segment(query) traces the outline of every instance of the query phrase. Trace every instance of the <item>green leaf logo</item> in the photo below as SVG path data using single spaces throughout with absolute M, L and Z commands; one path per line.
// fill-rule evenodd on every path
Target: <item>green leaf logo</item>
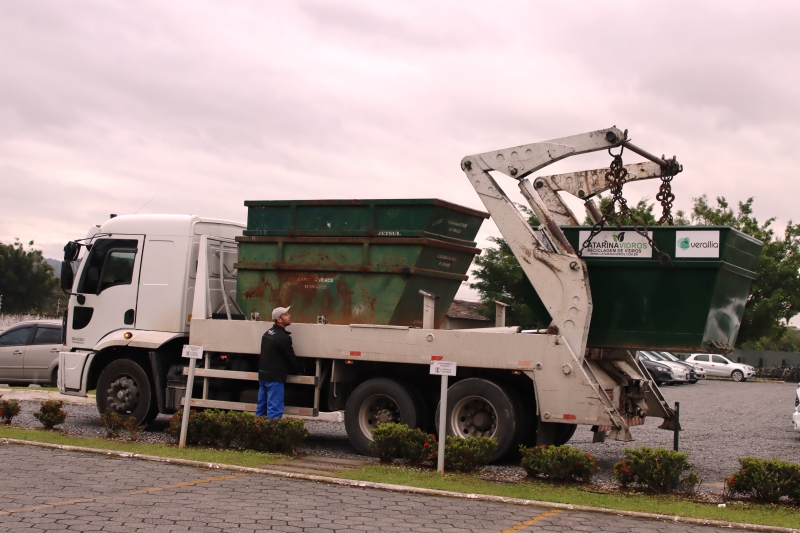
M 691 242 L 689 237 L 685 237 L 681 239 L 680 239 L 678 243 L 679 247 L 683 250 L 687 250 L 690 248 L 690 244 Z

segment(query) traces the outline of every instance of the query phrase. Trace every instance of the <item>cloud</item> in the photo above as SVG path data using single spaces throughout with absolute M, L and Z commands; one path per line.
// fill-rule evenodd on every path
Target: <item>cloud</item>
M 757 216 L 788 220 L 795 211 L 796 142 L 800 136 L 796 93 L 800 9 L 790 2 L 778 5 L 680 2 L 666 6 L 635 2 L 579 3 L 479 2 L 465 3 L 280 2 L 80 2 L 37 2 L 0 4 L 0 241 L 33 239 L 55 258 L 66 240 L 77 237 L 112 213 L 132 213 L 153 198 L 141 212 L 188 213 L 243 220 L 245 199 L 438 197 L 480 209 L 482 205 L 458 167 L 464 155 L 616 125 L 629 129 L 637 144 L 653 152 L 677 155 L 687 170 L 675 181 L 678 207 L 689 208 L 692 196 L 724 195 L 733 201 L 755 195 Z M 601 153 L 555 164 L 544 173 L 606 166 L 608 155 Z M 631 198 L 656 195 L 657 183 L 632 185 Z M 482 239 L 497 231 L 490 222 L 481 233 Z M 509 193 L 517 190 L 512 180 L 502 184 Z

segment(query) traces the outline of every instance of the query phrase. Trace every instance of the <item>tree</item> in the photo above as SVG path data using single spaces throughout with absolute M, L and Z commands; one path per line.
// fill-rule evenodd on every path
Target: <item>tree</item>
M 775 343 L 781 340 L 786 333 L 785 324 L 800 311 L 800 224 L 788 223 L 783 237 L 777 236 L 771 226 L 776 218 L 771 218 L 760 224 L 753 214 L 753 196 L 744 202 L 739 202 L 736 213 L 723 196 L 716 199 L 717 207 L 709 205 L 707 195 L 695 198 L 691 216 L 693 223 L 700 225 L 728 225 L 764 242 L 764 246 L 760 255 L 756 269 L 757 277 L 751 287 L 737 341 L 737 345 L 759 350 L 768 339 Z
M 655 207 L 655 203 L 648 203 L 649 198 L 645 197 L 638 201 L 635 205 L 630 208 L 632 213 L 637 220 L 648 226 L 652 226 L 657 225 L 657 221 L 653 212 Z M 686 217 L 685 211 L 677 210 L 674 219 L 674 225 L 688 225 L 689 221 Z M 599 209 L 601 213 L 605 212 L 611 202 L 611 197 L 603 197 L 601 193 L 597 198 L 600 202 Z M 632 217 L 626 214 L 620 221 L 620 225 L 634 225 L 634 221 Z M 594 224 L 587 214 L 584 221 L 584 225 L 592 226 Z M 615 224 L 609 222 L 606 226 L 612 226 Z
M 0 243 L 0 294 L 2 294 L 2 312 L 11 313 L 44 312 L 53 312 L 49 308 L 49 301 L 58 286 L 52 266 L 45 262 L 41 251 L 32 249 L 34 242 L 30 240 L 28 250 L 23 249 L 23 244 L 17 238 L 13 244 L 6 244 Z
M 506 309 L 506 323 L 510 325 L 519 325 L 526 329 L 532 329 L 542 326 L 522 298 L 524 279 L 524 273 L 516 258 L 505 240 L 497 237 L 490 237 L 490 241 L 498 246 L 486 249 L 482 254 L 475 259 L 476 268 L 472 275 L 478 280 L 469 286 L 479 292 L 484 307 L 478 311 L 494 321 L 496 311 L 494 301 L 500 301 L 510 305 Z M 522 205 L 517 205 L 526 216 L 531 227 L 537 227 L 539 222 L 536 216 L 526 207 Z

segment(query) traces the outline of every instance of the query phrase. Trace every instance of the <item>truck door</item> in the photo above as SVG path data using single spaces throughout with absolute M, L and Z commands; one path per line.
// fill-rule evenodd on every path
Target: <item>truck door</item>
M 0 335 L 0 379 L 19 380 L 23 380 L 23 363 L 26 346 L 34 329 L 33 325 L 13 328 Z
M 78 296 L 70 299 L 67 345 L 74 348 L 92 349 L 105 335 L 115 330 L 126 328 L 133 329 L 135 325 L 139 276 L 144 236 L 126 235 L 117 238 L 102 238 L 94 241 L 87 257 L 83 262 L 77 289 Z

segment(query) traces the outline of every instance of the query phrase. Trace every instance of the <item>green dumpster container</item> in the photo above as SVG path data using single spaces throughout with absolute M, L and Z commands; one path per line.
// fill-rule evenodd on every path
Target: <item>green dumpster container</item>
M 476 246 L 474 240 L 482 223 L 490 215 L 486 213 L 436 199 L 393 199 L 381 200 L 247 201 L 248 212 L 247 228 L 243 234 L 247 236 L 308 236 L 331 237 L 339 236 L 364 237 L 426 237 L 449 241 L 468 246 Z
M 755 269 L 763 243 L 745 234 L 726 226 L 689 227 L 685 226 L 657 227 L 648 228 L 657 247 L 672 256 L 672 268 L 664 268 L 643 238 L 630 227 L 605 231 L 593 240 L 592 249 L 582 255 L 587 265 L 594 308 L 588 339 L 588 347 L 605 348 L 653 349 L 682 351 L 718 351 L 726 346 L 734 346 L 752 281 L 756 278 Z M 546 325 L 552 319 L 526 278 L 523 297 L 536 316 Z M 563 227 L 563 232 L 576 251 L 588 236 L 591 227 Z
M 316 323 L 321 315 L 331 324 L 367 324 L 409 326 L 422 326 L 423 298 L 419 290 L 435 293 L 441 298 L 435 304 L 435 326 L 439 327 L 462 281 L 467 279 L 466 272 L 479 249 L 434 239 L 418 238 L 316 237 L 243 236 L 237 238 L 239 246 L 237 285 L 237 304 L 248 318 L 254 311 L 267 318 L 274 307 L 291 305 L 293 320 L 303 323 Z

